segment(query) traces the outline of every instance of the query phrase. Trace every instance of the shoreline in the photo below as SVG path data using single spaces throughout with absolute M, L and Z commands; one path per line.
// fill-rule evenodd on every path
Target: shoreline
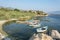
M 52 30 L 50 37 L 48 34 L 43 34 L 42 37 L 43 35 L 43 40 L 46 40 L 44 39 L 48 40 L 53 39 L 54 40 L 53 38 L 58 39 L 60 39 L 60 35 L 59 37 L 60 33 L 56 30 Z M 0 20 L 0 26 L 2 26 L 5 22 L 15 20 L 17 19 L 12 19 L 10 20 Z M 40 39 L 36 37 L 37 39 L 38 40 Z M 21 22 L 22 22 L 22 21 L 21 20 Z M 23 22 L 24 22 L 24 21 L 23 20 Z M 3 34 L 3 33 L 2 32 L 2 34 Z M 56 36 L 57 36 L 57 37 L 56 38 Z M 45 38 L 46 37 L 48 38 Z M 50 38 L 51 39 L 49 39 L 49 38 Z M 35 38 L 35 40 L 36 40 L 36 39 Z

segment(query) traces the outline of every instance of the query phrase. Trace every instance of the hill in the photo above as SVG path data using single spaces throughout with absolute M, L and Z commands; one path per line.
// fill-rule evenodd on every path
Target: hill
M 42 11 L 37 10 L 39 11 L 33 10 L 22 10 L 15 8 L 16 9 L 10 8 L 8 8 L 0 7 L 0 20 L 7 19 L 5 20 L 9 19 L 13 19 L 12 18 L 18 19 L 23 18 L 24 20 L 26 16 L 30 18 L 32 18 L 38 14 L 38 15 L 46 15 L 46 13 Z M 43 14 L 43 13 L 44 13 L 45 14 Z

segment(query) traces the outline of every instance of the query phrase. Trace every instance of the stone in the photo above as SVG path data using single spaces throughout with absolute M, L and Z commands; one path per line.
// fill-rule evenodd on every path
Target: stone
M 6 37 L 0 33 L 0 40 L 1 40 Z
M 52 37 L 45 34 L 39 35 L 37 34 L 36 36 L 35 34 L 28 40 L 53 40 Z M 40 36 L 40 37 L 39 38 L 39 36 Z
M 56 30 L 52 30 L 51 35 L 51 37 L 56 39 L 60 39 L 60 33 Z

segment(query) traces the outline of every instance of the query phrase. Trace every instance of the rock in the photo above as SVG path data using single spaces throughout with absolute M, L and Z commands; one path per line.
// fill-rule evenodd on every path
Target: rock
M 44 36 L 42 36 L 42 40 L 53 40 L 52 37 L 45 34 L 41 34 Z
M 52 30 L 51 34 L 52 38 L 60 39 L 60 33 L 56 30 Z
M 6 37 L 0 33 L 0 40 L 1 40 Z
M 38 33 L 37 35 L 35 34 L 28 40 L 39 40 Z
M 36 34 L 38 35 L 34 35 L 29 39 L 32 40 L 53 40 L 52 37 L 49 36 L 45 34 L 40 35 Z M 40 36 L 40 37 L 39 38 L 39 36 Z

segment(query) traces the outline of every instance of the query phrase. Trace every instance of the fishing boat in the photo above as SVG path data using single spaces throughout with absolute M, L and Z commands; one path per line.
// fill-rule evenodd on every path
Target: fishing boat
M 30 22 L 32 23 L 28 26 L 33 26 L 34 28 L 39 27 L 42 25 L 38 22 Z
M 45 27 L 38 28 L 36 29 L 38 33 L 42 33 L 46 31 L 47 31 L 48 27 L 49 26 L 43 26 Z
M 39 27 L 42 25 L 40 24 L 35 24 L 33 23 L 28 26 L 33 26 L 34 28 Z
M 35 20 L 31 22 L 30 22 L 29 26 L 33 26 L 34 28 L 42 26 L 41 25 L 39 20 Z

